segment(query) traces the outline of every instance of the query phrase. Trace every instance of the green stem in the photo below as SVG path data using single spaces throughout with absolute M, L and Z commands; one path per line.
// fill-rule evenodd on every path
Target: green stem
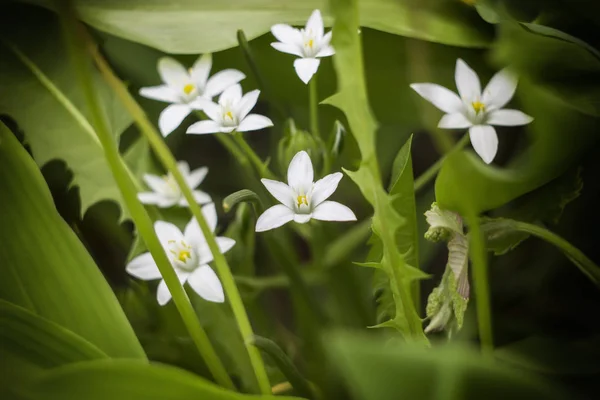
M 452 153 L 451 152 L 460 150 L 466 146 L 469 142 L 470 138 L 467 132 L 454 146 L 450 152 L 443 155 L 437 162 L 432 165 L 423 173 L 415 180 L 414 187 L 414 191 L 416 192 L 420 191 L 424 187 L 435 177 L 441 168 L 448 154 Z
M 484 237 L 481 229 L 480 222 L 475 214 L 465 216 L 469 227 L 469 251 L 472 264 L 473 274 L 473 278 L 475 289 L 476 304 L 479 334 L 482 353 L 486 356 L 491 356 L 493 353 L 493 339 L 491 315 L 491 306 L 489 284 L 487 261 L 487 256 Z
M 596 285 L 600 287 L 600 267 L 591 260 L 582 252 L 567 241 L 554 233 L 540 226 L 524 222 L 507 219 L 500 219 L 486 222 L 486 226 L 496 229 L 502 229 L 518 231 L 530 234 L 546 241 L 557 247 Z
M 137 190 L 120 156 L 116 142 L 111 133 L 100 104 L 96 96 L 96 91 L 90 69 L 86 62 L 81 44 L 78 42 L 79 34 L 76 18 L 67 2 L 57 0 L 57 5 L 60 11 L 66 42 L 91 115 L 92 125 L 101 144 L 106 158 L 116 182 L 138 230 L 153 257 L 166 284 L 172 296 L 173 300 L 192 339 L 217 382 L 227 388 L 236 389 L 223 365 L 220 361 L 199 321 L 191 304 L 159 240 L 154 231 L 152 221 L 142 205 L 137 198 Z
M 315 73 L 309 83 L 309 109 L 310 127 L 312 135 L 318 138 L 322 138 L 319 131 L 318 106 L 318 93 L 317 80 L 317 76 Z
M 250 338 L 254 334 L 240 295 L 224 255 L 220 251 L 214 236 L 203 215 L 200 206 L 196 203 L 193 194 L 186 181 L 177 167 L 177 162 L 164 142 L 161 136 L 150 122 L 142 109 L 128 91 L 126 87 L 114 74 L 104 59 L 97 51 L 93 51 L 94 58 L 101 72 L 108 83 L 114 90 L 134 119 L 140 130 L 147 139 L 163 165 L 173 176 L 189 206 L 190 210 L 196 219 L 213 255 L 215 265 L 241 334 L 244 339 Z M 254 346 L 246 345 L 247 349 L 261 392 L 265 394 L 271 394 L 271 387 L 260 352 Z
M 261 159 L 254 151 L 249 145 L 243 137 L 242 132 L 233 132 L 233 138 L 238 145 L 240 147 L 256 170 L 257 174 L 262 178 L 274 179 L 275 176 Z

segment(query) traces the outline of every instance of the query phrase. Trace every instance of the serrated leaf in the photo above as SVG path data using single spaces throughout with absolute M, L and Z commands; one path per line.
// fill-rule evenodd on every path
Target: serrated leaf
M 81 197 L 81 213 L 85 212 L 90 206 L 102 200 L 113 200 L 121 207 L 121 218 L 126 218 L 128 214 L 104 156 L 102 148 L 88 119 L 83 96 L 74 79 L 70 63 L 64 47 L 57 18 L 49 12 L 39 9 L 19 6 L 4 8 L 0 23 L 2 40 L 0 44 L 0 93 L 0 112 L 13 118 L 24 133 L 26 142 L 31 148 L 35 161 L 41 166 L 54 159 L 64 160 L 73 173 L 73 185 L 78 186 Z M 131 118 L 98 74 L 94 72 L 97 91 L 113 133 L 116 139 L 131 122 Z
M 0 298 L 20 306 L 73 332 L 93 344 L 109 356 L 145 359 L 145 355 L 113 292 L 84 246 L 57 212 L 50 193 L 37 166 L 11 132 L 0 122 L 0 214 L 0 259 L 2 263 L 0 270 Z

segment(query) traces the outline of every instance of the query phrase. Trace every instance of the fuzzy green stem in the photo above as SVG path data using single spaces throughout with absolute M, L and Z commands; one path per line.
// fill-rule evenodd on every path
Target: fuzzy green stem
M 274 179 L 275 176 L 261 159 L 254 151 L 249 145 L 243 137 L 242 133 L 237 131 L 233 133 L 233 138 L 238 145 L 254 167 L 260 178 Z
M 484 237 L 481 229 L 480 222 L 476 215 L 473 214 L 465 216 L 469 227 L 469 251 L 472 264 L 473 274 L 473 279 L 475 288 L 476 306 L 480 341 L 482 353 L 486 356 L 492 356 L 493 352 L 493 338 L 491 314 L 491 305 L 487 261 L 487 256 Z
M 441 157 L 414 181 L 414 191 L 416 192 L 420 191 L 424 187 L 437 175 L 449 153 L 447 153 Z M 468 132 L 456 143 L 450 152 L 457 151 L 462 149 L 468 144 L 470 139 Z
M 128 173 L 119 153 L 117 145 L 111 133 L 97 97 L 90 68 L 86 63 L 82 44 L 78 42 L 79 34 L 76 18 L 67 2 L 57 1 L 60 12 L 66 42 L 82 89 L 91 115 L 92 125 L 104 151 L 105 156 L 116 182 L 138 230 L 156 263 L 163 278 L 172 296 L 173 300 L 192 339 L 217 382 L 227 388 L 235 389 L 234 385 L 218 357 L 201 325 L 189 300 L 159 240 L 154 231 L 152 221 L 142 205 L 137 198 L 137 190 L 134 183 Z
M 253 331 L 239 292 L 224 255 L 220 252 L 214 236 L 203 215 L 200 207 L 195 200 L 192 192 L 177 166 L 177 162 L 164 142 L 161 136 L 150 122 L 143 110 L 131 95 L 124 84 L 114 74 L 104 59 L 97 51 L 93 51 L 93 56 L 102 74 L 108 83 L 117 94 L 150 144 L 163 165 L 172 174 L 189 206 L 190 210 L 196 219 L 213 255 L 215 265 L 231 307 L 241 335 L 245 339 L 253 336 Z M 271 394 L 271 387 L 260 352 L 254 346 L 246 345 L 247 349 L 261 392 L 265 394 Z
M 321 137 L 319 129 L 318 106 L 318 93 L 317 80 L 317 76 L 315 73 L 309 83 L 309 110 L 310 128 L 312 135 L 318 138 L 322 138 Z

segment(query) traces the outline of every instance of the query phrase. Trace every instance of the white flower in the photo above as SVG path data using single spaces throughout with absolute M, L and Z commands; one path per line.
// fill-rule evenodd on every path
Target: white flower
M 202 103 L 199 98 L 211 99 L 222 92 L 227 88 L 245 78 L 243 73 L 234 69 L 228 69 L 218 72 L 209 78 L 210 71 L 212 66 L 212 54 L 203 54 L 188 71 L 175 59 L 168 57 L 161 58 L 158 63 L 158 70 L 164 84 L 159 86 L 140 88 L 140 95 L 152 99 L 172 103 L 161 112 L 159 119 L 159 129 L 165 137 L 178 127 L 181 123 L 194 109 L 198 110 L 202 109 Z
M 154 205 L 164 208 L 176 205 L 187 206 L 188 204 L 170 171 L 167 175 L 161 176 L 146 174 L 142 177 L 146 183 L 152 190 L 152 192 L 144 192 L 138 193 L 138 199 L 144 204 Z M 195 189 L 204 179 L 208 172 L 208 167 L 203 167 L 190 172 L 189 166 L 187 162 L 181 161 L 177 163 L 179 170 L 190 188 Z M 212 201 L 210 196 L 206 193 L 199 190 L 193 190 L 194 197 L 197 203 L 202 204 L 209 203 Z
M 186 132 L 189 134 L 207 134 L 221 132 L 226 133 L 230 133 L 234 131 L 242 132 L 262 129 L 273 125 L 272 121 L 268 118 L 264 116 L 256 114 L 248 114 L 256 104 L 260 91 L 256 90 L 246 93 L 242 98 L 242 90 L 240 85 L 236 84 L 226 89 L 219 98 L 218 104 L 208 101 L 203 101 L 203 110 L 210 119 L 197 122 L 191 125 Z
M 154 225 L 155 231 L 181 283 L 188 282 L 190 286 L 196 293 L 207 301 L 223 303 L 225 299 L 222 286 L 217 276 L 208 264 L 213 260 L 213 256 L 195 218 L 192 219 L 185 228 L 184 234 L 173 224 L 158 220 Z M 136 257 L 126 267 L 127 272 L 131 275 L 142 280 L 153 280 L 162 278 L 157 266 L 149 251 Z M 216 229 L 217 217 L 214 202 L 202 207 L 203 214 L 212 232 Z M 170 301 L 171 295 L 163 279 L 158 285 L 157 298 L 159 304 L 164 305 Z M 225 237 L 215 237 L 221 253 L 225 253 L 235 245 L 235 240 Z
M 279 42 L 270 43 L 272 47 L 279 51 L 295 55 L 299 57 L 294 63 L 295 70 L 300 79 L 306 84 L 310 81 L 313 75 L 317 72 L 320 62 L 319 58 L 333 55 L 335 52 L 330 43 L 332 35 L 331 31 L 325 34 L 323 20 L 319 9 L 313 11 L 304 29 L 297 29 L 285 24 L 279 24 L 275 25 L 271 28 L 271 32 Z
M 529 123 L 534 119 L 520 111 L 511 109 L 502 109 L 512 98 L 516 90 L 517 80 L 507 69 L 502 70 L 494 75 L 482 93 L 480 82 L 478 76 L 463 60 L 457 59 L 455 78 L 456 84 L 460 97 L 453 92 L 437 84 L 425 83 L 416 83 L 410 85 L 418 94 L 446 113 L 439 122 L 438 127 L 448 129 L 460 129 L 469 128 L 470 139 L 474 149 L 487 164 L 491 163 L 496 155 L 498 146 L 498 139 L 495 129 L 490 125 L 505 126 L 517 126 Z
M 276 228 L 292 220 L 299 223 L 307 223 L 311 218 L 326 221 L 356 221 L 353 211 L 344 205 L 333 201 L 326 201 L 335 191 L 343 175 L 340 172 L 328 175 L 313 184 L 313 168 L 309 155 L 304 151 L 300 151 L 294 157 L 290 163 L 288 170 L 288 184 L 268 179 L 261 180 L 269 192 L 282 204 L 274 206 L 268 209 L 258 218 L 255 231 L 260 232 Z

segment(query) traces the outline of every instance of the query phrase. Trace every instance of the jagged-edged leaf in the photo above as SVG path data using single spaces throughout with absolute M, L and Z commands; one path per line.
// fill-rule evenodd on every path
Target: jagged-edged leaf
M 105 360 L 84 362 L 54 369 L 26 387 L 21 388 L 20 392 L 25 398 L 33 400 L 78 400 L 84 398 L 88 400 L 179 400 L 200 399 L 223 400 L 248 400 L 273 399 L 290 400 L 299 398 L 252 395 L 247 395 L 226 390 L 213 383 L 184 370 L 164 365 L 131 360 Z
M 0 259 L 2 263 L 0 270 L 0 298 L 20 306 L 77 334 L 111 357 L 146 358 L 143 351 L 111 289 L 82 243 L 57 212 L 50 193 L 37 166 L 26 151 L 8 129 L 0 122 L 0 214 Z
M 173 3 L 169 2 L 133 0 L 79 0 L 74 2 L 83 21 L 100 30 L 172 53 L 193 53 L 212 52 L 237 46 L 236 31 L 242 28 L 249 40 L 268 32 L 272 24 L 283 23 L 304 25 L 313 9 L 327 10 L 327 2 L 323 0 L 307 0 L 300 2 L 292 0 L 229 0 L 221 2 L 210 0 L 184 0 Z M 489 44 L 492 32 L 471 8 L 454 1 L 439 0 L 417 3 L 410 0 L 360 0 L 360 25 L 387 32 L 452 45 L 471 47 L 482 47 Z M 51 7 L 51 0 L 26 0 L 28 2 Z M 325 13 L 325 23 L 333 22 Z
M 81 197 L 82 214 L 92 205 L 102 200 L 111 200 L 120 204 L 123 219 L 128 214 L 104 157 L 102 148 L 88 119 L 82 92 L 78 88 L 62 38 L 58 20 L 50 11 L 22 6 L 4 7 L 0 21 L 0 93 L 0 113 L 12 117 L 24 133 L 26 142 L 31 148 L 35 161 L 41 166 L 54 159 L 64 160 L 73 173 L 73 185 L 78 186 Z M 98 94 L 115 138 L 132 122 L 130 117 L 109 88 L 103 83 L 99 74 L 94 73 Z
M 412 300 L 411 291 L 411 282 L 424 276 L 422 272 L 406 263 L 403 255 L 396 246 L 396 233 L 407 221 L 393 207 L 393 197 L 386 192 L 383 186 L 375 151 L 375 137 L 377 124 L 368 104 L 364 74 L 361 43 L 358 33 L 358 1 L 332 1 L 331 5 L 336 17 L 333 36 L 333 44 L 336 48 L 334 63 L 338 79 L 338 93 L 323 101 L 342 110 L 348 119 L 349 127 L 361 151 L 362 160 L 359 169 L 355 171 L 345 171 L 357 185 L 366 199 L 374 208 L 372 223 L 373 232 L 382 241 L 381 267 L 388 277 L 396 308 L 394 320 L 402 334 L 416 340 L 427 341 L 423 332 L 420 319 Z

